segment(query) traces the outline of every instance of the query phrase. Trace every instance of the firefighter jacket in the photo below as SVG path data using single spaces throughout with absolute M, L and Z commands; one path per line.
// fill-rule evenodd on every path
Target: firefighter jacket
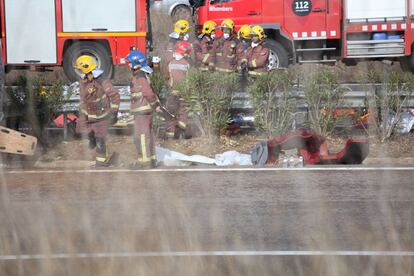
M 175 59 L 171 60 L 168 66 L 169 74 L 169 82 L 170 86 L 174 89 L 176 89 L 179 84 L 186 78 L 190 65 L 187 59 L 185 58 L 181 58 L 183 59 L 177 60 Z
M 80 111 L 82 115 L 86 116 L 88 122 L 95 122 L 103 120 L 108 119 L 110 114 L 114 112 L 118 112 L 120 101 L 120 96 L 118 92 L 109 80 L 100 81 L 99 78 L 91 81 L 84 79 L 80 81 Z
M 237 55 L 236 50 L 238 41 L 233 34 L 230 38 L 226 39 L 222 37 L 215 42 L 216 46 L 216 70 L 223 72 L 234 72 L 236 68 L 237 64 Z
M 251 46 L 251 40 L 241 39 L 237 45 L 236 49 L 237 61 L 237 69 L 240 70 L 241 68 L 241 64 L 245 62 L 246 63 L 248 62 L 247 53 L 248 48 Z
M 130 88 L 131 94 L 131 113 L 136 114 L 151 114 L 155 107 L 159 105 L 159 101 L 158 97 L 153 90 L 148 77 L 143 71 L 139 71 L 134 74 Z
M 253 48 L 254 47 L 249 47 L 247 51 L 248 66 L 249 70 L 249 75 L 260 75 L 268 71 L 267 67 L 268 63 L 268 60 L 270 52 L 268 48 L 263 47 L 263 43 L 260 43 L 259 45 Z
M 215 44 L 213 39 L 206 35 L 204 35 L 201 39 L 194 44 L 193 47 L 195 53 L 195 57 L 197 66 L 200 70 L 208 70 L 209 66 L 213 66 L 215 65 L 216 55 L 216 44 Z
M 181 41 L 178 39 L 170 38 L 168 43 L 167 47 L 163 60 L 165 63 L 166 64 L 168 65 L 171 60 L 173 60 L 174 56 L 173 54 L 177 43 Z

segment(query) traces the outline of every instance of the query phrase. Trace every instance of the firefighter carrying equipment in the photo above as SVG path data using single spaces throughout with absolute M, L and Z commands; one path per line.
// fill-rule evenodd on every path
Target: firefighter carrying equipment
M 140 70 L 144 72 L 149 74 L 153 73 L 153 69 L 147 64 L 147 60 L 144 53 L 134 50 L 130 52 L 125 58 L 129 63 L 130 67 L 134 70 Z
M 85 75 L 93 71 L 97 66 L 96 60 L 91 56 L 87 55 L 83 55 L 79 57 L 78 57 L 76 61 L 76 66 L 75 68 L 79 70 Z
M 252 27 L 251 30 L 250 36 L 258 36 L 259 40 L 260 41 L 264 39 L 265 37 L 266 39 L 266 35 L 265 35 L 263 27 L 256 25 Z
M 214 31 L 215 33 L 216 27 L 217 29 L 217 25 L 214 21 L 210 20 L 207 20 L 209 21 L 204 22 L 202 30 L 202 34 L 207 35 L 211 35 Z
M 177 33 L 182 34 L 187 33 L 190 27 L 190 25 L 188 21 L 184 19 L 179 19 L 174 25 L 174 32 Z
M 221 24 L 220 28 L 222 29 L 226 28 L 231 30 L 232 33 L 234 31 L 234 27 L 235 25 L 233 20 L 229 19 L 225 19 Z
M 248 25 L 245 25 L 241 26 L 241 27 L 238 32 L 238 39 L 250 39 L 250 35 L 252 31 L 251 27 Z

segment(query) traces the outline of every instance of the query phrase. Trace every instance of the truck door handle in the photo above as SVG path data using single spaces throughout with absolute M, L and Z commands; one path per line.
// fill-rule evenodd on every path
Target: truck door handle
M 253 16 L 258 15 L 261 14 L 256 11 L 249 11 L 247 14 L 249 16 Z
M 317 8 L 315 9 L 313 9 L 312 12 L 317 13 L 325 12 L 326 10 L 325 9 Z
M 100 32 L 104 32 L 109 30 L 106 28 L 93 28 L 92 31 Z

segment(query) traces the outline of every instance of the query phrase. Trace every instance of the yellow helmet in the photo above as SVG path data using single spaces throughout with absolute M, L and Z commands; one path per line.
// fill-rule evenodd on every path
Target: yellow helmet
M 233 20 L 229 19 L 225 19 L 221 24 L 221 28 L 229 28 L 233 33 L 234 29 L 234 25 L 235 25 Z
M 188 21 L 184 19 L 180 19 L 182 20 L 178 20 L 174 25 L 174 32 L 179 33 L 185 33 L 189 31 L 190 25 Z
M 80 70 L 83 74 L 87 74 L 93 71 L 97 66 L 96 60 L 91 56 L 87 55 L 83 55 L 79 57 L 78 57 L 76 61 L 76 69 Z
M 253 36 L 258 36 L 260 41 L 261 40 L 264 39 L 266 36 L 264 32 L 264 31 L 263 27 L 259 26 L 260 25 L 256 25 L 251 28 L 251 31 L 250 35 Z
M 248 25 L 245 25 L 241 26 L 241 27 L 238 32 L 238 38 L 241 39 L 241 38 L 248 39 L 250 38 L 250 35 L 252 31 L 251 27 Z
M 214 31 L 216 30 L 217 26 L 217 25 L 214 21 L 210 20 L 209 20 L 205 22 L 204 22 L 202 30 L 203 35 L 204 34 L 209 35 Z

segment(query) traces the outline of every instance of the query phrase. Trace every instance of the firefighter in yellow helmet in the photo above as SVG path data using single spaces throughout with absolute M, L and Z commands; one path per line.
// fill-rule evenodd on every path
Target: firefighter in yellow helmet
M 234 29 L 235 25 L 232 19 L 226 19 L 221 23 L 220 27 L 222 31 L 222 36 L 216 40 L 216 70 L 223 72 L 235 72 L 237 65 L 237 59 L 236 48 L 238 43 Z
M 174 59 L 173 54 L 176 47 L 176 44 L 181 41 L 188 41 L 189 39 L 189 35 L 190 25 L 188 21 L 184 19 L 181 19 L 176 22 L 175 22 L 173 31 L 169 36 L 169 42 L 164 56 L 162 60 L 163 66 L 163 70 L 164 76 L 168 76 L 168 64 Z
M 202 29 L 201 34 L 198 38 L 199 40 L 193 45 L 195 54 L 196 62 L 197 67 L 201 70 L 205 71 L 209 70 L 214 69 L 216 58 L 216 44 L 214 43 L 216 32 L 217 24 L 211 20 L 207 20 L 203 25 Z
M 262 75 L 268 71 L 267 65 L 268 67 L 268 62 L 270 51 L 269 49 L 264 47 L 263 43 L 264 44 L 266 36 L 263 27 L 256 25 L 251 28 L 251 34 L 250 32 L 251 40 L 251 44 L 247 51 L 247 62 L 243 63 L 246 64 L 249 71 L 249 75 L 253 76 L 258 75 Z
M 250 38 L 251 31 L 251 27 L 248 25 L 245 25 L 241 26 L 237 34 L 239 42 L 237 46 L 236 52 L 237 54 L 237 68 L 240 72 L 242 70 L 241 65 L 243 64 L 247 65 L 247 50 L 251 45 L 251 36 Z M 247 69 L 247 67 L 244 68 Z
M 87 131 L 90 149 L 96 148 L 96 167 L 106 167 L 110 165 L 114 162 L 118 155 L 116 152 L 110 158 L 106 144 L 106 139 L 109 125 L 117 123 L 117 116 L 120 103 L 120 95 L 109 80 L 100 78 L 103 72 L 102 70 L 98 69 L 95 59 L 87 54 L 79 57 L 76 61 L 75 69 L 80 78 L 80 113 L 77 128 L 79 132 Z

